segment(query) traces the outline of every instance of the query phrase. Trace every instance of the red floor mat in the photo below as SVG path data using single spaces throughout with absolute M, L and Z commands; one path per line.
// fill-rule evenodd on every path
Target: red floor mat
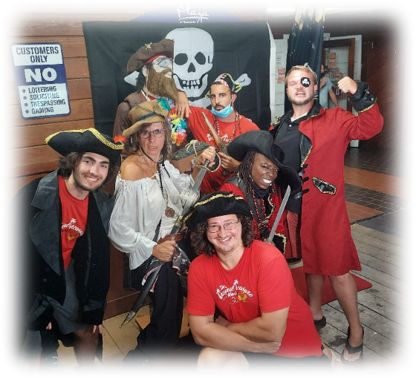
M 309 298 L 308 295 L 305 276 L 304 271 L 302 266 L 292 269 L 291 270 L 295 287 L 299 295 L 304 298 L 307 303 Z M 322 305 L 337 299 L 331 285 L 328 277 L 326 276 L 322 296 Z M 352 275 L 356 282 L 357 288 L 357 292 L 372 287 L 372 284 L 365 280 L 353 274 Z

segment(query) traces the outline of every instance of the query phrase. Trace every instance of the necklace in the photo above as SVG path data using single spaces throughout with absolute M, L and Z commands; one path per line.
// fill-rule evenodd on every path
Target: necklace
M 163 189 L 162 178 L 161 172 L 159 168 L 159 164 L 157 164 L 157 168 L 159 176 L 159 182 L 163 198 L 164 198 L 166 207 L 165 212 L 166 217 L 171 218 L 175 216 L 175 210 L 171 208 L 168 204 L 168 196 L 166 192 L 166 196 Z M 149 163 L 148 163 L 147 159 L 143 156 L 144 159 L 149 168 L 154 175 L 156 174 Z M 151 158 L 152 162 L 155 162 L 152 160 Z
M 226 141 L 227 146 L 234 138 L 238 127 L 239 131 L 239 135 L 243 134 L 242 133 L 240 123 L 240 116 L 238 112 L 236 110 L 235 112 L 235 122 L 232 134 L 229 140 L 227 141 L 224 140 L 225 143 Z M 220 136 L 220 131 L 218 117 L 214 115 L 214 125 L 216 129 L 217 134 Z
M 257 231 L 265 238 L 264 236 L 268 231 L 269 221 L 269 217 L 271 214 L 271 210 L 270 206 L 268 211 L 266 208 L 265 201 L 270 199 L 268 198 L 273 195 L 274 191 L 274 187 L 267 189 L 269 195 L 265 195 L 261 198 L 257 197 L 255 191 L 254 182 L 251 183 L 248 179 L 247 182 L 247 186 L 250 192 L 254 206 L 255 214 L 253 214 L 258 223 Z
M 228 142 L 224 140 L 227 146 L 234 138 L 237 130 L 238 127 L 239 131 L 239 135 L 241 135 L 242 134 L 240 122 L 240 117 L 239 113 L 235 110 L 235 122 L 232 134 Z M 214 126 L 219 137 L 221 137 L 220 135 L 220 131 L 218 118 L 215 114 L 214 117 Z M 222 174 L 223 176 L 227 176 L 228 172 L 224 169 L 222 169 Z

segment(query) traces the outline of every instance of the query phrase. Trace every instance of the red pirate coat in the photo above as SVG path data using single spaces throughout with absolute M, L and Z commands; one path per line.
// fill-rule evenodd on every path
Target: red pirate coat
M 301 230 L 301 244 L 304 269 L 306 273 L 335 276 L 344 274 L 352 270 L 361 270 L 358 254 L 351 235 L 351 229 L 348 217 L 345 199 L 344 177 L 343 173 L 345 152 L 351 140 L 366 140 L 379 133 L 383 125 L 383 118 L 376 103 L 376 98 L 368 90 L 368 85 L 364 83 L 359 83 L 359 90 L 350 100 L 357 112 L 357 116 L 339 107 L 330 110 L 322 108 L 313 115 L 299 124 L 299 130 L 301 134 L 300 148 L 301 154 L 301 167 L 304 171 L 302 191 Z

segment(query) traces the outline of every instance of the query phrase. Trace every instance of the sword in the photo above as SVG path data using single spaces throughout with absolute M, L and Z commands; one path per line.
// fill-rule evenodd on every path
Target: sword
M 274 234 L 275 232 L 284 210 L 291 192 L 291 189 L 289 185 L 288 185 L 284 196 L 281 204 L 274 222 L 268 238 L 270 242 L 271 241 L 272 241 L 274 237 Z
M 213 126 L 208 119 L 205 113 L 203 112 L 202 111 L 203 118 L 204 116 L 204 121 L 207 126 L 209 131 L 213 138 L 215 143 L 220 151 L 225 154 L 228 155 L 227 148 L 225 144 L 218 134 Z M 228 173 L 225 169 L 222 169 L 222 173 L 225 177 Z
M 120 327 L 121 328 L 132 320 L 137 314 L 147 296 L 148 295 L 158 276 L 160 269 L 165 262 L 161 261 L 154 257 L 150 260 L 149 272 L 146 274 L 147 278 L 135 302 Z M 178 247 L 176 247 L 176 251 L 173 256 L 173 267 L 177 268 L 180 272 L 185 266 L 189 266 L 190 262 L 186 254 Z M 189 203 L 186 203 L 181 214 L 177 219 L 172 229 L 171 234 L 158 241 L 158 243 L 162 242 L 171 236 L 179 233 L 182 226 L 182 221 L 183 217 L 189 210 L 191 206 Z M 198 191 L 207 170 L 203 168 L 199 173 L 191 189 L 191 195 Z M 209 164 L 209 160 L 206 160 L 204 165 L 206 168 Z

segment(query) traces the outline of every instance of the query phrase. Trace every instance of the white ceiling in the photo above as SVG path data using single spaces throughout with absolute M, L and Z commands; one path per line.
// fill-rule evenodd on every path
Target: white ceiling
M 325 4 L 325 14 L 333 14 L 338 13 L 345 14 L 349 14 L 353 12 L 371 12 L 378 9 L 395 8 L 400 8 L 400 5 L 384 2 L 361 2 L 339 1 L 327 1 Z M 278 17 L 293 16 L 296 7 L 297 1 L 269 1 L 267 5 L 267 13 L 269 17 Z

